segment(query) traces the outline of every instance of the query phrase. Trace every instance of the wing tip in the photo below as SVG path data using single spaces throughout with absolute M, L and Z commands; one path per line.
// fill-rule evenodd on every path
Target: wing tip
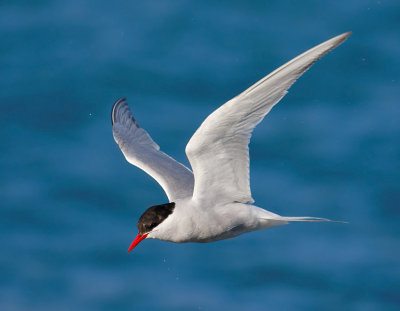
M 118 109 L 121 105 L 122 104 L 126 104 L 127 106 L 126 98 L 124 97 L 119 99 L 113 104 L 111 112 L 111 122 L 113 126 L 114 124 L 116 119 L 116 115 L 118 111 Z
M 334 46 L 335 47 L 343 43 L 352 33 L 352 31 L 348 31 L 348 32 L 343 33 L 331 39 L 331 40 L 335 41 Z
M 348 31 L 344 33 L 341 35 L 345 37 L 345 38 L 349 37 L 352 33 L 352 31 Z
M 126 121 L 131 122 L 138 128 L 140 127 L 133 116 L 127 102 L 125 97 L 118 99 L 114 104 L 111 111 L 111 122 L 113 126 L 116 122 L 121 122 L 123 123 L 128 122 Z
M 319 53 L 316 58 L 314 62 L 318 60 L 331 51 L 343 43 L 352 33 L 352 31 L 348 31 L 348 32 L 343 33 L 336 36 L 323 42 L 316 46 L 306 51 L 300 55 L 298 56 L 303 56 L 318 51 Z M 297 59 L 297 57 L 293 59 Z

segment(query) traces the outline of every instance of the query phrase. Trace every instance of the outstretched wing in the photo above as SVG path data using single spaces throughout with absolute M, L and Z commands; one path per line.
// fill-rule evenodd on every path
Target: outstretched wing
M 189 141 L 186 151 L 195 176 L 195 185 L 192 199 L 203 201 L 211 200 L 220 203 L 236 201 L 246 203 L 254 202 L 251 195 L 249 177 L 249 151 L 248 147 L 253 129 L 280 100 L 287 92 L 290 86 L 315 62 L 331 50 L 343 42 L 352 33 L 348 32 L 333 38 L 309 50 L 290 61 L 259 81 L 239 95 L 232 99 L 208 116 Z
M 179 199 L 192 196 L 194 179 L 191 171 L 186 167 L 161 151 L 159 146 L 153 141 L 148 133 L 140 127 L 132 115 L 125 98 L 121 98 L 113 106 L 111 115 L 113 132 L 114 138 L 128 162 L 140 168 L 154 178 L 162 187 L 166 193 L 170 202 Z

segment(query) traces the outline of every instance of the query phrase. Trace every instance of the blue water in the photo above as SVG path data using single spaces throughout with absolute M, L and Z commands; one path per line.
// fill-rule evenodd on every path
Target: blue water
M 400 73 L 400 5 L 398 1 L 230 1 L 44 1 L 0 1 L 0 8 L 0 150 L 0 310 L 247 310 L 399 310 L 400 304 Z M 350 224 L 295 224 L 243 235 L 235 239 L 206 244 L 175 244 L 153 240 L 143 242 L 129 256 L 126 251 L 137 232 L 136 220 L 147 207 L 166 202 L 166 197 L 155 181 L 125 161 L 112 137 L 109 109 L 118 97 L 127 97 L 136 118 L 166 152 L 187 164 L 184 148 L 191 135 L 209 113 L 281 64 L 314 45 L 348 30 L 354 31 L 349 40 L 316 64 L 291 88 L 290 92 L 255 131 L 251 145 L 251 185 L 256 204 L 279 214 L 291 216 L 316 216 L 348 221 Z

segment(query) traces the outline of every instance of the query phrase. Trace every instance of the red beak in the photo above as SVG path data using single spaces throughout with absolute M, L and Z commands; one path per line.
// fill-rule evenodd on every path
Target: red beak
M 141 235 L 140 233 L 139 233 L 134 240 L 130 246 L 128 250 L 128 253 L 135 247 L 143 240 L 147 237 L 148 234 Z

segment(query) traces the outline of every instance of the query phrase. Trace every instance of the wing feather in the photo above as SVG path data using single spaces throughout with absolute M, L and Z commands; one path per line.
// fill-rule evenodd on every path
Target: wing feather
M 219 203 L 236 201 L 246 203 L 254 202 L 250 192 L 249 169 L 249 151 L 248 147 L 253 129 L 280 100 L 287 92 L 290 86 L 319 59 L 331 50 L 341 44 L 352 33 L 348 32 L 333 38 L 305 52 L 277 69 L 219 108 L 210 115 L 206 119 L 191 138 L 186 148 L 186 152 L 195 176 L 195 185 L 192 199 L 199 200 L 212 200 Z
M 192 196 L 194 179 L 191 171 L 186 167 L 161 151 L 159 146 L 153 141 L 148 133 L 138 125 L 131 112 L 125 98 L 122 98 L 115 103 L 112 109 L 111 118 L 114 138 L 128 162 L 140 168 L 154 178 L 162 187 L 166 193 L 170 202 L 180 199 Z

